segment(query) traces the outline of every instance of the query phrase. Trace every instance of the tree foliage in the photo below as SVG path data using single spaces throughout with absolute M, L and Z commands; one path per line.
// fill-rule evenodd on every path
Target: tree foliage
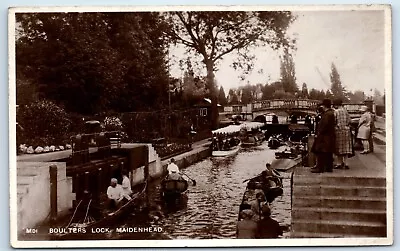
M 301 97 L 303 98 L 307 98 L 309 97 L 308 88 L 306 83 L 303 83 L 301 93 Z
M 226 105 L 228 101 L 227 102 L 227 98 L 223 87 L 221 86 L 219 90 L 218 99 L 218 103 L 223 106 Z
M 331 86 L 330 93 L 332 95 L 327 95 L 330 96 L 332 98 L 338 99 L 342 99 L 343 101 L 347 101 L 346 92 L 346 91 L 342 84 L 340 79 L 340 75 L 338 72 L 336 67 L 334 63 L 332 63 L 331 68 L 330 78 L 331 82 Z
M 213 127 L 217 127 L 218 120 L 217 103 L 217 93 L 214 78 L 214 73 L 218 61 L 228 54 L 233 52 L 237 52 L 239 56 L 237 62 L 234 62 L 234 67 L 238 67 L 251 69 L 254 56 L 249 53 L 249 47 L 256 45 L 268 45 L 275 49 L 291 46 L 293 41 L 290 41 L 286 34 L 286 30 L 294 18 L 290 12 L 273 11 L 255 12 L 201 12 L 171 12 L 166 14 L 166 18 L 173 28 L 167 33 L 175 43 L 179 43 L 185 45 L 187 49 L 201 56 L 207 70 L 207 85 L 212 102 L 212 117 Z
M 167 92 L 168 74 L 165 59 L 167 43 L 163 36 L 163 32 L 168 26 L 159 18 L 157 13 L 40 13 L 16 14 L 17 21 L 20 25 L 22 32 L 16 44 L 17 70 L 17 78 L 36 86 L 40 97 L 45 97 L 58 103 L 64 104 L 67 110 L 84 114 L 91 114 L 105 110 L 128 111 L 143 109 L 157 105 L 161 108 L 167 101 Z
M 244 104 L 248 104 L 254 101 L 252 89 L 253 89 L 251 85 L 247 84 L 249 85 L 244 86 L 241 90 L 241 103 Z
M 281 59 L 281 64 L 280 68 L 281 80 L 280 80 L 283 86 L 283 90 L 286 92 L 294 94 L 294 93 L 298 91 L 298 87 L 296 83 L 296 79 L 295 66 L 292 55 L 291 54 L 288 49 L 285 49 L 285 52 Z

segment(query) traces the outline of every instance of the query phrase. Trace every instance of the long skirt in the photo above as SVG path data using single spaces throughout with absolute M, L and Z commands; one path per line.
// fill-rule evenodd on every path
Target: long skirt
M 352 141 L 351 143 L 352 138 L 351 134 L 350 129 L 336 129 L 335 132 L 336 140 L 335 153 L 338 155 L 348 155 L 352 154 L 353 151 L 352 146 Z

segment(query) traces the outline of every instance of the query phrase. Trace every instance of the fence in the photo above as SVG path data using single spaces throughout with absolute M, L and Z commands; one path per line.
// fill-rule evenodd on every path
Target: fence
M 207 132 L 211 132 L 211 122 L 208 113 L 204 113 L 201 108 L 191 108 L 193 109 L 181 110 L 174 110 L 170 111 L 166 110 L 149 112 L 134 112 L 115 114 L 110 115 L 119 118 L 122 123 L 122 130 L 126 133 L 124 141 L 133 142 L 152 143 L 157 139 L 163 139 L 172 142 L 187 142 L 192 139 L 197 140 L 208 136 Z M 197 132 L 193 139 L 191 137 L 190 132 L 193 130 Z

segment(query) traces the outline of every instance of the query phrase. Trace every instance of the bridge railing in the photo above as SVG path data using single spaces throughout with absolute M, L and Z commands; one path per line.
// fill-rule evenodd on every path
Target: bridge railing
M 302 99 L 275 99 L 271 100 L 267 100 L 257 101 L 247 105 L 233 105 L 224 107 L 224 112 L 241 113 L 250 113 L 254 111 L 257 111 L 271 109 L 293 109 L 297 108 L 302 109 L 310 109 L 315 110 L 320 101 L 316 100 Z

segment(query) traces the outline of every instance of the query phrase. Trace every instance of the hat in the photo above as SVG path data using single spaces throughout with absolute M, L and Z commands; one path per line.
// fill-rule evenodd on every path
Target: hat
M 328 108 L 330 108 L 332 104 L 331 100 L 329 99 L 324 99 L 320 105 L 324 106 Z
M 368 110 L 368 107 L 363 105 L 364 106 L 361 106 L 360 110 L 364 112 Z
M 254 213 L 251 209 L 244 209 L 246 210 L 242 210 L 240 213 L 242 218 L 247 219 L 251 219 L 253 217 Z
M 113 183 L 118 183 L 118 180 L 116 178 L 112 178 L 111 181 Z

